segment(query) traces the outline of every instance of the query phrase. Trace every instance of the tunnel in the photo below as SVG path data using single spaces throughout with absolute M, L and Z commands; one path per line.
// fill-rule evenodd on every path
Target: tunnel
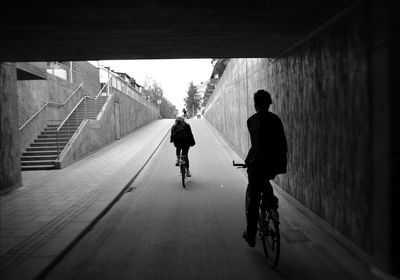
M 398 251 L 399 233 L 395 227 L 398 208 L 399 137 L 396 133 L 399 121 L 398 75 L 395 74 L 399 55 L 397 4 L 386 1 L 318 1 L 310 0 L 293 3 L 288 1 L 164 1 L 160 0 L 140 1 L 70 1 L 63 7 L 53 1 L 42 1 L 23 3 L 9 3 L 1 9 L 0 26 L 0 83 L 1 189 L 18 188 L 21 184 L 19 138 L 16 122 L 18 111 L 16 96 L 16 82 L 30 70 L 23 71 L 16 66 L 16 62 L 66 61 L 121 59 L 222 58 L 228 61 L 217 87 L 209 98 L 205 111 L 205 117 L 241 156 L 250 148 L 244 121 L 254 112 L 252 98 L 255 91 L 263 87 L 272 93 L 273 111 L 282 117 L 289 141 L 289 173 L 276 179 L 277 184 L 307 209 L 344 237 L 343 242 L 355 250 L 360 257 L 371 263 L 379 270 L 399 277 Z

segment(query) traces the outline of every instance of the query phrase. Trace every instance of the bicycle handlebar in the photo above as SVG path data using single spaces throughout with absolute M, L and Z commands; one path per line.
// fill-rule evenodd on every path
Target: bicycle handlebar
M 247 164 L 243 163 L 235 163 L 235 161 L 233 161 L 233 166 L 242 167 L 243 168 L 247 168 Z

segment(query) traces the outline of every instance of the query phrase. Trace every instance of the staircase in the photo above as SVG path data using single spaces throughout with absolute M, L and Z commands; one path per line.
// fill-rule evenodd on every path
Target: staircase
M 35 170 L 46 170 L 55 169 L 55 163 L 58 157 L 57 146 L 57 129 L 60 124 L 48 124 L 44 129 L 22 154 L 21 159 L 21 167 L 22 171 Z M 75 109 L 66 121 L 59 131 L 58 148 L 60 154 L 76 131 L 79 126 L 84 119 L 96 119 L 98 114 L 106 101 L 108 97 L 106 96 L 99 96 L 97 100 L 87 98 L 77 107 Z

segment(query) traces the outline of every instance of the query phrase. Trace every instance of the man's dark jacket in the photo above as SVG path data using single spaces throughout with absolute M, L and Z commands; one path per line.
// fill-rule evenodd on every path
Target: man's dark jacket
M 274 176 L 278 174 L 286 173 L 287 169 L 287 141 L 285 136 L 283 124 L 282 123 L 278 116 L 268 111 L 262 111 L 253 115 L 247 120 L 247 124 L 250 135 L 251 143 L 251 147 L 246 158 L 246 163 L 249 165 L 257 166 L 258 170 L 260 168 L 270 175 Z
M 190 125 L 186 123 L 182 123 L 184 124 L 176 125 L 176 124 L 172 126 L 171 133 L 170 142 L 174 143 L 175 147 L 186 147 L 193 146 L 195 145 L 195 141 L 192 133 Z

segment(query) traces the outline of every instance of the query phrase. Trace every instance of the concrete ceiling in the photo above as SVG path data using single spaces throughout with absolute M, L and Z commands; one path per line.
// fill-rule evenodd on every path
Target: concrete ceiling
M 26 3 L 9 1 L 9 5 L 0 9 L 0 61 L 100 60 L 111 59 L 191 58 L 256 57 L 274 57 L 295 43 L 354 2 L 353 0 L 337 0 L 333 1 L 315 0 L 293 1 L 284 0 L 244 1 L 174 0 L 176 1 L 156 0 L 130 1 L 126 0 L 112 0 L 30 1 Z

